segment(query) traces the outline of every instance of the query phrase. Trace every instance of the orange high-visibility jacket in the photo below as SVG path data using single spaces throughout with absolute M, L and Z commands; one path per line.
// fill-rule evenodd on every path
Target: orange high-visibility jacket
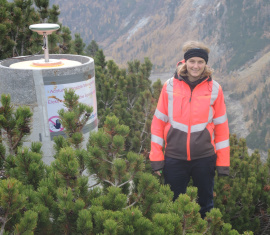
M 189 161 L 201 158 L 213 156 L 216 152 L 217 156 L 216 166 L 219 174 L 229 175 L 230 157 L 229 134 L 228 122 L 223 92 L 220 85 L 209 77 L 197 85 L 192 92 L 188 84 L 182 79 L 171 78 L 164 84 L 153 119 L 151 127 L 151 150 L 149 158 L 154 171 L 164 168 L 164 158 L 163 147 L 165 143 L 165 156 Z

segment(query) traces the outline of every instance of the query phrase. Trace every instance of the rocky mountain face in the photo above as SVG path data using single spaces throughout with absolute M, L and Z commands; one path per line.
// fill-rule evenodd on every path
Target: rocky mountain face
M 229 117 L 234 126 L 232 132 L 237 129 L 238 135 L 247 138 L 250 148 L 270 149 L 270 100 L 269 96 L 270 88 L 270 0 L 264 0 L 146 0 L 93 0 L 89 1 L 81 0 L 66 0 L 62 1 L 50 0 L 50 4 L 59 4 L 61 13 L 60 21 L 71 29 L 72 33 L 79 33 L 87 45 L 94 39 L 104 51 L 107 59 L 113 59 L 119 65 L 126 65 L 127 61 L 136 59 L 141 60 L 148 56 L 153 64 L 153 72 L 169 72 L 174 71 L 176 63 L 183 58 L 182 45 L 188 40 L 201 40 L 210 46 L 211 51 L 209 65 L 215 69 L 215 79 L 221 83 L 228 96 L 228 102 L 235 106 L 232 102 L 237 101 L 237 105 L 241 104 L 241 119 L 235 121 L 236 109 L 230 109 Z M 240 124 L 241 128 L 236 129 Z

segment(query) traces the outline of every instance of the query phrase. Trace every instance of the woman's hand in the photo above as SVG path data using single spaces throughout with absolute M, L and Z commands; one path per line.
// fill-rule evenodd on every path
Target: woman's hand
M 159 176 L 161 176 L 162 171 L 161 170 L 153 172 Z

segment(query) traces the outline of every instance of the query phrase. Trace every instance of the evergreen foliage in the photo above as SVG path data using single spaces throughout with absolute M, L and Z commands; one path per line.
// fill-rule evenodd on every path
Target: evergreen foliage
M 26 54 L 38 53 L 38 46 L 41 42 L 41 39 L 38 39 L 37 35 L 32 32 L 29 28 L 29 25 L 33 24 L 39 21 L 39 16 L 32 5 L 34 3 L 30 0 L 25 1 L 23 0 L 19 0 L 12 2 L 2 1 L 1 8 L 2 10 L 6 10 L 6 13 L 4 13 L 4 18 L 0 17 L 0 24 L 5 28 L 3 36 L 6 41 L 3 46 L 8 46 L 2 55 L 1 52 L 0 58 L 3 59 L 8 57 L 17 56 L 22 56 Z M 11 45 L 13 46 L 11 50 Z M 27 22 L 27 24 L 24 23 Z
M 1 187 L 0 188 L 0 193 L 1 213 L 1 230 L 0 234 L 3 234 L 5 230 L 5 227 L 8 221 L 21 210 L 24 206 L 26 201 L 26 197 L 22 193 L 23 190 L 22 185 L 19 181 L 16 180 L 11 178 L 12 179 L 1 180 L 0 183 Z
M 61 109 L 58 113 L 65 132 L 69 142 L 77 149 L 79 149 L 83 140 L 82 128 L 84 127 L 90 116 L 93 110 L 93 108 L 86 105 L 78 102 L 79 98 L 79 94 L 78 96 L 73 89 L 69 89 L 64 91 L 64 101 L 63 103 L 65 108 Z
M 64 26 L 62 26 L 61 29 L 61 44 L 59 46 L 60 50 L 59 48 L 59 53 L 62 54 L 70 54 L 72 51 L 72 41 L 71 32 L 69 28 Z
M 72 142 L 69 137 L 65 140 L 61 136 L 56 142 L 57 149 L 54 162 L 49 166 L 45 166 L 41 159 L 42 155 L 40 143 L 33 143 L 31 148 L 21 147 L 13 154 L 5 158 L 4 166 L 6 173 L 0 182 L 0 211 L 1 235 L 5 233 L 31 234 L 157 234 L 239 234 L 230 225 L 223 222 L 221 213 L 218 209 L 214 209 L 207 215 L 205 220 L 201 219 L 199 212 L 199 206 L 196 202 L 197 194 L 197 188 L 188 188 L 187 194 L 179 196 L 176 201 L 172 202 L 173 195 L 168 186 L 160 184 L 157 178 L 149 173 L 145 172 L 145 165 L 143 156 L 125 149 L 125 145 L 130 129 L 124 125 L 114 116 L 109 116 L 104 120 L 104 125 L 97 133 L 92 133 L 84 159 L 86 163 L 87 173 L 81 174 L 81 167 L 77 155 L 81 154 L 76 147 L 72 148 Z M 65 90 L 65 105 L 72 110 L 62 111 L 63 123 L 66 123 L 67 133 L 71 130 L 64 114 L 76 110 L 80 110 L 80 105 L 77 101 L 73 90 Z M 90 185 L 89 175 L 95 176 L 97 183 Z M 75 133 L 79 133 L 81 129 L 75 129 Z
M 97 42 L 94 40 L 91 41 L 91 42 L 87 47 L 85 52 L 87 56 L 94 57 L 96 56 L 96 54 L 99 49 Z
M 77 161 L 79 165 L 79 172 L 81 175 L 86 168 L 85 164 L 85 160 L 88 154 L 87 154 L 86 150 L 82 148 L 82 143 L 84 139 L 83 135 L 82 130 L 89 118 L 93 110 L 93 108 L 86 105 L 78 102 L 79 98 L 79 94 L 78 96 L 73 89 L 66 89 L 64 92 L 64 108 L 58 111 L 58 113 L 67 138 L 66 139 L 62 136 L 54 137 L 54 141 L 55 143 L 54 148 L 59 155 L 61 149 L 67 147 L 71 146 L 75 148 L 75 153 Z
M 43 22 L 45 22 L 49 15 L 49 8 L 48 10 L 49 4 L 49 0 L 34 0 L 35 4 L 38 9 L 38 13 L 40 14 L 41 22 L 45 23 Z
M 40 181 L 45 175 L 45 166 L 42 160 L 42 154 L 40 153 L 34 152 L 28 148 L 24 147 L 23 148 L 19 148 L 18 153 L 17 151 L 16 157 L 12 155 L 9 155 L 7 159 L 7 163 L 5 166 L 6 171 L 6 175 L 9 177 L 15 178 L 19 180 L 25 185 L 32 185 L 36 190 L 38 187 L 38 185 Z M 39 143 L 34 143 L 33 141 L 32 145 L 37 144 L 42 145 Z
M 10 4 L 5 0 L 0 0 L 0 59 L 2 59 L 6 58 L 10 55 L 15 44 L 15 42 L 8 36 L 8 32 L 10 32 L 12 27 L 12 25 L 10 21 L 9 20 L 9 13 L 8 15 Z
M 74 48 L 75 52 L 79 55 L 82 55 L 84 52 L 85 44 L 82 39 L 80 35 L 80 34 L 75 33 Z
M 270 150 L 269 152 L 267 161 L 263 163 L 260 158 L 258 151 L 256 151 L 250 156 L 248 156 L 246 143 L 245 139 L 237 140 L 236 136 L 234 135 L 230 137 L 231 154 L 231 159 L 230 176 L 225 178 L 220 178 L 216 180 L 217 184 L 215 186 L 215 205 L 222 212 L 225 221 L 231 223 L 234 228 L 241 232 L 245 230 L 249 230 L 253 231 L 257 234 L 268 234 L 270 230 L 269 226 L 270 222 L 270 162 Z
M 144 64 L 137 60 L 128 63 L 128 67 L 127 70 L 119 68 L 114 61 L 110 60 L 106 62 L 102 51 L 100 48 L 95 56 L 96 74 L 96 82 L 98 107 L 99 125 L 102 126 L 107 115 L 114 115 L 118 117 L 121 124 L 124 124 L 130 127 L 130 132 L 128 136 L 128 140 L 126 144 L 126 148 L 140 154 L 140 153 L 144 153 L 146 157 L 150 148 L 150 128 L 152 119 L 156 106 L 157 101 L 162 87 L 160 79 L 151 86 L 151 82 L 149 79 L 152 68 L 152 63 L 148 58 L 144 58 Z
M 83 54 L 85 45 L 79 35 L 75 36 L 75 42 L 71 36 L 71 32 L 68 27 L 62 26 L 57 19 L 60 14 L 59 7 L 58 5 L 54 5 L 50 8 L 50 0 L 18 0 L 11 2 L 4 0 L 0 0 L 0 59 L 4 59 L 17 56 L 21 56 L 37 54 L 41 53 L 42 37 L 29 29 L 30 24 L 45 23 L 56 23 L 60 25 L 60 29 L 48 37 L 49 43 L 49 49 L 51 54 L 56 53 L 56 54 L 60 53 L 64 54 L 73 53 Z
M 96 178 L 105 188 L 109 186 L 120 187 L 127 186 L 124 188 L 129 188 L 129 184 L 134 178 L 136 174 L 144 169 L 144 157 L 129 151 L 126 155 L 124 150 L 125 146 L 125 138 L 129 132 L 129 128 L 123 125 L 119 125 L 119 120 L 114 116 L 107 118 L 102 129 L 96 133 L 91 134 L 91 139 L 90 137 L 88 147 L 89 157 L 87 160 L 87 167 L 88 171 L 95 175 Z
M 1 102 L 2 106 L 0 109 L 0 126 L 2 129 L 2 136 L 6 136 L 8 148 L 10 154 L 15 154 L 13 153 L 17 152 L 17 148 L 22 145 L 22 141 L 24 136 L 29 134 L 30 132 L 30 127 L 31 119 L 33 114 L 31 113 L 30 108 L 26 106 L 20 107 L 19 108 L 15 110 L 12 104 L 11 105 L 11 100 L 10 95 L 2 94 L 1 97 Z

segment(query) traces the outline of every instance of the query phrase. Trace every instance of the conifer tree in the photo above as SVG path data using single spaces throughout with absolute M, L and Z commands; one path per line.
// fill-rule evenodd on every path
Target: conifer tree
M 0 60 L 8 57 L 12 55 L 12 48 L 14 47 L 15 43 L 8 35 L 11 30 L 12 26 L 12 24 L 9 19 L 10 19 L 9 13 L 10 14 L 12 13 L 9 11 L 10 7 L 10 3 L 5 0 L 0 0 Z
M 104 57 L 102 57 L 102 50 L 98 50 L 95 59 L 96 67 L 98 111 L 98 115 L 100 118 L 99 126 L 102 126 L 107 115 L 116 115 L 119 119 L 121 123 L 130 127 L 131 131 L 128 137 L 128 141 L 126 144 L 126 148 L 140 153 L 144 152 L 146 157 L 150 147 L 150 127 L 156 104 L 159 96 L 158 92 L 161 90 L 162 86 L 161 82 L 156 82 L 151 88 L 151 82 L 149 79 L 152 67 L 152 65 L 149 59 L 145 57 L 144 64 L 136 60 L 132 62 L 128 62 L 128 70 L 121 69 L 114 63 L 116 62 L 110 60 L 106 62 Z
M 27 198 L 24 193 L 24 189 L 21 183 L 15 179 L 9 178 L 11 179 L 0 180 L 0 217 L 1 229 L 0 234 L 3 235 L 5 231 L 9 231 L 9 228 L 12 229 L 12 225 L 10 223 L 14 222 L 15 226 L 15 230 L 17 230 L 17 234 L 29 234 L 35 229 L 37 220 L 37 214 L 33 211 L 28 211 L 24 213 L 23 209 L 27 202 Z
M 61 44 L 59 46 L 60 50 L 59 48 L 59 53 L 62 54 L 67 54 L 71 53 L 72 47 L 72 41 L 71 32 L 69 28 L 64 26 L 61 27 L 61 33 L 60 31 L 61 37 L 61 42 L 60 40 Z
M 95 133 L 91 134 L 91 138 L 89 140 L 88 150 L 90 154 L 89 158 L 87 161 L 87 168 L 90 172 L 95 174 L 96 179 L 100 182 L 106 187 L 111 186 L 118 187 L 122 187 L 129 184 L 134 178 L 136 174 L 144 169 L 143 157 L 134 153 L 130 152 L 126 155 L 124 154 L 125 142 L 125 138 L 129 132 L 129 128 L 123 125 L 119 125 L 119 120 L 115 116 L 106 118 L 103 129 Z
M 34 189 L 37 189 L 40 181 L 42 180 L 45 175 L 45 166 L 42 160 L 42 152 L 40 152 L 41 144 L 40 142 L 32 142 L 30 148 L 26 147 L 22 147 L 18 149 L 17 155 L 10 155 L 6 158 L 6 162 L 4 165 L 6 172 L 6 177 L 10 177 L 15 178 L 21 182 L 25 185 L 32 185 Z
M 42 47 L 42 37 L 29 29 L 30 24 L 45 23 L 56 23 L 61 25 L 60 29 L 49 36 L 49 45 L 50 53 L 65 53 L 63 54 L 71 53 L 73 49 L 72 48 L 73 41 L 72 40 L 71 33 L 68 28 L 63 26 L 57 21 L 60 13 L 58 5 L 54 5 L 49 9 L 49 0 L 34 0 L 34 4 L 32 0 L 17 0 L 13 2 L 9 2 L 6 0 L 0 0 L 0 59 L 3 59 L 11 57 L 38 54 L 42 52 L 41 45 Z
M 34 0 L 35 4 L 37 8 L 37 10 L 40 16 L 40 19 L 41 23 L 53 23 L 61 25 L 58 20 L 58 16 L 60 15 L 59 6 L 57 5 L 52 5 L 52 8 L 49 8 L 49 5 L 50 1 L 48 0 Z M 61 33 L 62 29 L 60 29 L 55 32 L 48 37 L 50 54 L 51 53 L 58 53 L 64 49 L 63 44 L 57 44 L 63 40 L 61 37 L 62 35 Z M 65 34 L 69 32 L 65 30 Z M 65 47 L 67 47 L 66 44 Z
M 82 39 L 80 35 L 81 34 L 75 33 L 74 45 L 74 49 L 75 53 L 79 55 L 83 55 L 84 53 L 85 44 Z
M 115 105 L 116 107 L 116 115 L 122 120 L 121 116 L 127 115 L 130 116 L 125 109 L 126 106 L 124 94 L 125 86 L 126 82 L 125 81 L 125 71 L 119 69 L 115 62 L 111 60 L 105 63 L 105 57 L 102 56 L 103 54 L 102 50 L 99 50 L 95 58 L 95 63 L 97 63 L 96 74 L 97 82 L 96 87 L 97 91 L 98 111 L 98 116 L 100 116 L 100 126 L 102 126 L 105 120 L 106 116 L 113 112 Z
M 11 155 L 7 157 L 4 165 L 6 172 L 6 177 L 13 177 L 22 182 L 25 187 L 24 192 L 28 199 L 24 204 L 25 211 L 27 211 L 27 217 L 19 224 L 14 227 L 20 232 L 24 230 L 29 217 L 34 216 L 38 218 L 34 220 L 37 225 L 36 232 L 43 234 L 49 234 L 53 233 L 60 234 L 70 234 L 76 231 L 78 212 L 89 205 L 91 193 L 88 190 L 88 178 L 80 175 L 81 167 L 78 160 L 83 149 L 74 149 L 68 146 L 73 144 L 74 137 L 77 141 L 83 138 L 75 138 L 73 134 L 78 134 L 85 123 L 85 120 L 89 118 L 88 112 L 92 112 L 91 108 L 87 107 L 83 104 L 78 103 L 78 97 L 73 90 L 66 91 L 64 98 L 67 111 L 62 110 L 61 116 L 65 122 L 67 136 L 69 136 L 68 140 L 63 141 L 63 137 L 58 139 L 58 150 L 55 156 L 56 160 L 49 166 L 45 167 L 41 159 L 42 158 L 41 143 L 32 143 L 31 149 L 25 148 L 19 148 L 16 155 Z M 74 126 L 68 119 L 71 115 L 78 124 Z M 33 228 L 29 221 L 28 228 Z M 11 227 L 6 231 L 12 231 Z M 12 221 L 13 224 L 17 221 Z
M 246 143 L 245 139 L 238 140 L 235 135 L 230 136 L 231 156 L 230 176 L 224 178 L 218 179 L 214 189 L 215 193 L 215 206 L 220 209 L 220 210 L 224 216 L 224 220 L 231 223 L 234 228 L 241 232 L 248 230 L 254 231 L 257 234 L 268 234 L 270 231 L 270 185 L 270 153 L 267 160 L 264 164 L 260 158 L 258 151 L 256 151 L 250 156 L 248 155 Z
M 133 137 L 131 140 L 131 149 L 139 153 L 143 152 L 143 151 L 147 153 L 150 147 L 151 135 L 151 133 L 150 128 L 155 108 L 156 101 L 152 96 L 151 92 L 149 90 L 145 90 L 147 91 L 142 92 L 139 97 L 134 106 L 134 108 L 132 111 L 133 121 L 131 125 L 131 127 L 135 130 L 134 133 Z
M 85 52 L 87 56 L 93 57 L 93 58 L 95 57 L 97 52 L 99 49 L 99 47 L 95 40 L 92 40 L 91 42 L 87 47 Z
M 104 72 L 105 67 L 107 63 L 106 64 L 105 56 L 102 49 L 98 49 L 95 56 L 95 64 L 96 68 L 100 69 L 101 67 L 100 73 Z
M 59 14 L 60 16 L 59 5 L 53 5 L 51 9 L 49 9 L 48 22 L 49 23 L 57 23 L 59 22 L 58 19 Z
M 62 109 L 58 111 L 60 118 L 62 124 L 65 129 L 64 130 L 68 138 L 68 141 L 77 149 L 79 149 L 83 140 L 82 128 L 84 127 L 90 116 L 93 110 L 93 108 L 86 105 L 82 103 L 79 103 L 79 95 L 77 95 L 73 89 L 66 89 L 64 92 L 64 99 L 63 103 L 65 108 Z
M 17 148 L 22 145 L 22 141 L 24 136 L 29 134 L 30 132 L 30 126 L 32 115 L 33 115 L 29 107 L 25 106 L 21 107 L 19 107 L 15 110 L 14 106 L 11 103 L 11 99 L 10 95 L 2 94 L 1 97 L 1 102 L 2 106 L 0 109 L 0 127 L 2 130 L 2 135 L 6 137 L 6 142 L 10 154 L 13 154 L 17 152 Z
M 81 175 L 85 169 L 85 159 L 87 156 L 86 150 L 82 148 L 82 143 L 84 139 L 83 135 L 82 130 L 89 118 L 93 110 L 93 108 L 79 102 L 79 95 L 77 95 L 73 89 L 69 89 L 64 91 L 64 108 L 58 111 L 59 116 L 67 138 L 66 139 L 61 135 L 54 138 L 55 143 L 54 147 L 58 154 L 60 150 L 65 147 L 72 146 L 76 149 L 76 155 L 80 170 L 79 171 Z
M 34 0 L 35 4 L 38 9 L 39 15 L 40 13 L 41 22 L 44 23 L 46 22 L 49 15 L 49 0 Z
M 41 39 L 29 29 L 30 25 L 39 22 L 39 14 L 35 10 L 32 4 L 32 0 L 19 0 L 11 3 L 10 4 L 8 9 L 11 14 L 9 15 L 9 19 L 11 23 L 11 28 L 7 35 L 13 40 L 14 44 L 13 50 L 11 56 L 22 56 L 28 54 L 37 53 L 41 48 L 37 46 L 41 43 Z

